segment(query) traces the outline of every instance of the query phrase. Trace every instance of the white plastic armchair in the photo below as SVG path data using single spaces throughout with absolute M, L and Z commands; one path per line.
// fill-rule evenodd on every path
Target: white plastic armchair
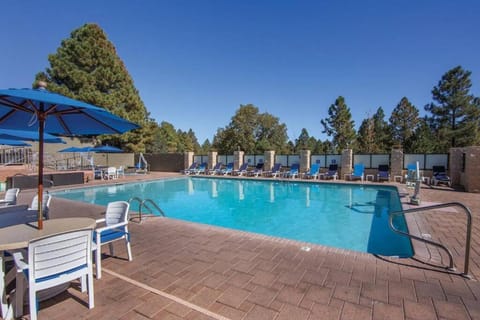
M 113 257 L 113 243 L 111 242 L 124 239 L 126 243 L 128 256 L 128 260 L 131 261 L 132 257 L 130 242 L 130 235 L 128 229 L 129 207 L 129 203 L 124 201 L 118 201 L 114 202 L 110 202 L 107 207 L 104 219 L 98 219 L 96 224 L 103 223 L 106 225 L 95 229 L 93 242 L 94 241 L 95 245 L 93 249 L 96 253 L 95 263 L 96 265 L 96 275 L 97 279 L 101 279 L 101 246 L 105 244 L 109 244 L 110 253 Z
M 0 199 L 0 206 L 16 205 L 17 201 L 18 193 L 19 195 L 20 189 L 18 188 L 11 188 L 7 190 L 5 194 L 4 199 Z
M 34 320 L 37 319 L 37 304 L 36 293 L 41 290 L 53 287 L 77 279 L 81 279 L 81 289 L 84 293 L 87 289 L 86 285 L 88 281 L 89 308 L 94 308 L 94 298 L 93 277 L 91 249 L 92 241 L 92 229 L 78 230 L 37 239 L 30 241 L 28 248 L 28 260 L 25 259 L 25 253 L 19 252 L 14 252 L 14 260 L 17 268 L 16 295 L 16 306 L 23 306 L 24 278 L 28 280 L 29 299 L 30 319 Z
M 49 219 L 49 210 L 50 204 L 52 197 L 49 193 L 44 193 L 42 199 L 42 212 L 45 219 Z M 38 211 L 38 195 L 35 195 L 28 210 Z

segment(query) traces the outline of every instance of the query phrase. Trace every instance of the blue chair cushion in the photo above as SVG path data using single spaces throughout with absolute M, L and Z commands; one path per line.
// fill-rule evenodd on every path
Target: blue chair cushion
M 100 234 L 100 242 L 102 243 L 106 243 L 120 238 L 126 235 L 127 236 L 127 240 L 130 241 L 130 237 L 129 233 L 125 232 L 125 228 L 114 228 L 116 229 L 111 229 L 102 231 Z M 93 240 L 96 244 L 96 236 L 94 236 Z

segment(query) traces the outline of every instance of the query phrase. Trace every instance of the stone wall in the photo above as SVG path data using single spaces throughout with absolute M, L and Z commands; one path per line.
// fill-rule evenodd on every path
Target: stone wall
M 311 151 L 309 150 L 301 150 L 300 153 L 300 172 L 305 172 L 309 170 L 310 169 Z
M 464 186 L 466 191 L 474 193 L 480 193 L 480 146 L 473 147 L 468 147 L 464 148 L 465 152 L 465 159 Z
M 275 151 L 265 151 L 264 156 L 264 171 L 268 171 L 271 170 L 274 164 L 275 160 Z

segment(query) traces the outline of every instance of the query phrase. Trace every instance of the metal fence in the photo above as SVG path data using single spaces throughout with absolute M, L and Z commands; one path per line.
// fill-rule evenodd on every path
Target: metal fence
M 30 148 L 25 148 L 21 147 L 23 148 L 6 148 L 0 149 L 0 165 L 19 164 L 30 164 L 32 161 L 32 149 Z
M 419 166 L 420 170 L 431 170 L 435 166 L 443 166 L 448 169 L 449 161 L 449 154 L 404 154 L 404 169 L 406 169 L 409 164 L 413 164 L 419 161 Z

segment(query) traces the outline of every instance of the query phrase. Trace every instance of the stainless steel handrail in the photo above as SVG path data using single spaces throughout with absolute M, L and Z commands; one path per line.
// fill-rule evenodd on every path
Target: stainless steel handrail
M 447 253 L 450 259 L 448 268 L 451 270 L 455 270 L 453 263 L 453 258 L 452 254 L 448 248 L 441 244 L 418 236 L 413 235 L 403 231 L 397 229 L 393 224 L 393 217 L 396 216 L 403 215 L 406 213 L 425 211 L 432 210 L 449 207 L 456 206 L 463 208 L 466 214 L 467 218 L 466 242 L 465 253 L 464 271 L 461 275 L 467 278 L 472 278 L 468 273 L 469 265 L 469 261 L 471 241 L 472 217 L 470 209 L 463 204 L 459 202 L 450 202 L 441 204 L 422 207 L 413 208 L 395 212 L 390 213 L 389 220 L 389 225 L 391 229 L 395 232 L 406 236 L 444 249 Z
M 133 201 L 138 201 L 139 203 L 139 220 L 141 223 L 142 219 L 142 208 L 146 208 L 152 212 L 152 209 L 145 203 L 149 203 L 164 217 L 165 217 L 165 213 L 163 211 L 153 200 L 149 199 L 142 199 L 138 197 L 133 197 L 128 200 L 129 204 L 130 203 Z

